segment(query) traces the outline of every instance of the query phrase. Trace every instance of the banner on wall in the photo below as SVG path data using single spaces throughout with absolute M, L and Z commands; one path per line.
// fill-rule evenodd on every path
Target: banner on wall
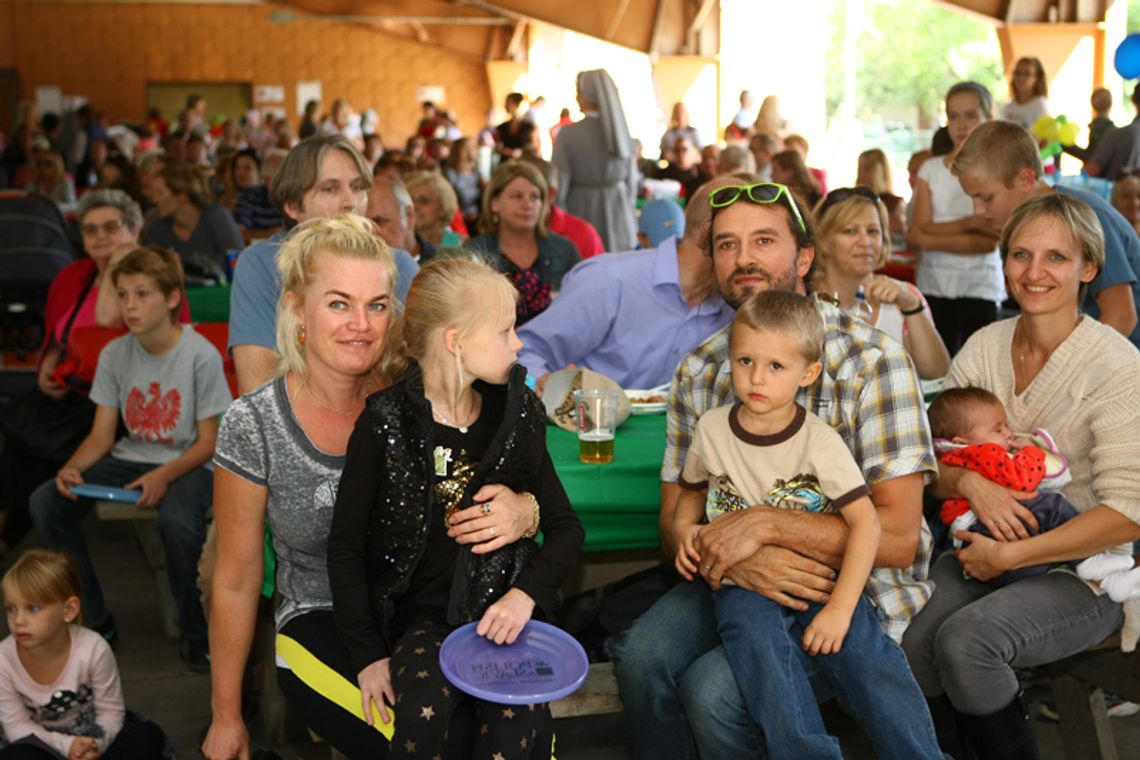
M 257 104 L 271 104 L 284 103 L 285 99 L 285 89 L 284 85 L 255 85 L 254 90 L 254 102 Z
M 296 85 L 296 111 L 297 115 L 303 115 L 305 104 L 311 100 L 322 101 L 322 83 L 319 81 L 299 81 Z

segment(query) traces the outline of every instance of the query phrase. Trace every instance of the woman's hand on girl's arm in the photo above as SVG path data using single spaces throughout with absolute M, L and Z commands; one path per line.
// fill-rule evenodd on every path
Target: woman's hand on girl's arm
M 369 665 L 358 673 L 357 680 L 360 688 L 362 700 L 362 707 L 366 722 L 370 726 L 374 726 L 373 711 L 373 704 L 379 713 L 381 721 L 386 724 L 392 720 L 387 704 L 395 705 L 395 696 L 392 686 L 390 670 L 390 658 L 384 658 Z
M 532 615 L 535 603 L 529 595 L 517 588 L 512 588 L 486 610 L 476 629 L 476 633 L 498 644 L 513 644 Z
M 461 544 L 474 544 L 472 552 L 478 554 L 491 552 L 516 541 L 536 527 L 534 506 L 529 497 L 500 484 L 488 484 L 479 489 L 474 496 L 475 506 L 454 512 L 450 517 L 448 535 Z

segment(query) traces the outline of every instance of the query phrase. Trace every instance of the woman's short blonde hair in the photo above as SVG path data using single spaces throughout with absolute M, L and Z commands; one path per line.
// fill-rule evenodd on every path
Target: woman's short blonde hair
M 474 254 L 463 251 L 451 256 L 437 256 L 424 265 L 417 274 L 408 293 L 404 313 L 398 330 L 393 326 L 382 363 L 382 374 L 389 378 L 398 378 L 412 360 L 422 363 L 428 358 L 442 333 L 453 328 L 458 329 L 461 341 L 507 309 L 514 313 L 519 293 L 508 278 Z
M 876 210 L 880 224 L 881 250 L 873 265 L 874 269 L 880 269 L 889 262 L 891 254 L 889 215 L 885 205 L 881 199 L 874 201 L 862 195 L 852 194 L 850 197 L 830 205 L 826 205 L 826 198 L 819 203 L 815 209 L 816 257 L 812 268 L 811 289 L 815 290 L 815 285 L 825 280 L 827 267 L 830 262 L 830 253 L 826 250 L 828 237 L 852 222 L 865 208 L 870 207 Z
M 445 226 L 449 225 L 455 215 L 458 208 L 458 200 L 455 192 L 451 185 L 441 173 L 434 171 L 427 171 L 422 170 L 409 173 L 404 178 L 404 184 L 410 194 L 416 186 L 426 185 L 431 193 L 440 205 L 440 217 L 438 221 Z
M 1006 260 L 1011 251 L 1013 239 L 1025 226 L 1043 217 L 1051 217 L 1061 222 L 1080 250 L 1084 261 L 1093 264 L 1098 275 L 1102 271 L 1105 261 L 1105 240 L 1102 227 L 1094 211 L 1088 204 L 1059 192 L 1048 192 L 1028 199 L 1015 208 L 1003 227 L 999 244 L 1002 261 Z M 1083 303 L 1089 283 L 1082 283 L 1078 295 L 1078 304 Z
M 393 255 L 387 244 L 373 232 L 373 222 L 356 214 L 342 214 L 334 217 L 313 219 L 298 225 L 281 246 L 277 259 L 277 265 L 282 277 L 281 293 L 277 305 L 277 345 L 280 356 L 278 371 L 281 375 L 291 371 L 303 377 L 307 374 L 307 366 L 300 334 L 301 316 L 308 290 L 320 262 L 327 258 L 360 260 L 378 264 L 387 276 L 394 305 L 397 271 Z
M 522 177 L 538 188 L 542 199 L 542 206 L 536 231 L 540 237 L 546 237 L 547 233 L 545 221 L 550 202 L 549 195 L 549 187 L 541 171 L 531 163 L 519 160 L 511 160 L 501 164 L 492 176 L 483 198 L 482 208 L 478 223 L 479 232 L 483 234 L 497 234 L 499 225 L 498 216 L 491 210 L 491 202 L 503 192 L 507 185 L 517 178 Z

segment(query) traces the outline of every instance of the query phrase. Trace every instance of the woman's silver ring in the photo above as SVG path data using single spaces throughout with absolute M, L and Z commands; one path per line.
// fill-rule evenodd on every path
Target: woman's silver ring
M 495 528 L 492 526 L 493 527 L 488 527 L 489 534 L 491 538 L 494 538 L 496 534 Z
M 710 564 L 705 564 L 703 567 L 706 572 L 711 571 L 712 565 Z
M 965 580 L 971 580 L 972 577 L 966 570 L 962 570 L 962 575 Z
M 482 505 L 481 510 L 483 515 L 490 515 L 492 510 L 489 502 Z
M 1000 525 L 1005 524 L 1006 521 L 1002 518 L 998 517 L 1000 518 L 995 518 L 994 523 Z

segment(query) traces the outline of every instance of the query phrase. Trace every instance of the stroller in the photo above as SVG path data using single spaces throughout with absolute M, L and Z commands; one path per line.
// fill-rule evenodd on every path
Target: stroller
M 34 365 L 35 354 L 44 341 L 43 322 L 48 289 L 56 274 L 74 260 L 77 249 L 67 223 L 53 202 L 41 196 L 8 191 L 0 192 L 0 351 L 15 358 L 18 363 Z

